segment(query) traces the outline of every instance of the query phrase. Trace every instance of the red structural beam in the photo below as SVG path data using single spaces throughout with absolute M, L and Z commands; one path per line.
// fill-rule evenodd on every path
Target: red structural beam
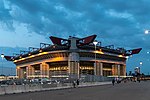
M 50 38 L 53 43 L 54 44 L 59 45 L 62 46 L 60 45 L 65 45 L 69 43 L 69 40 L 65 39 L 52 36 L 48 37 Z
M 13 56 L 4 56 L 4 58 L 8 61 L 12 61 L 13 60 Z
M 78 40 L 77 39 L 77 44 L 80 45 L 89 45 L 87 44 L 93 43 L 93 42 L 95 39 L 97 35 L 92 35 Z
M 143 48 L 139 48 L 131 50 L 132 51 L 131 54 L 138 54 L 142 49 Z
M 132 54 L 137 54 L 143 49 L 141 48 L 136 48 L 138 49 L 127 50 L 126 54 L 125 55 L 125 56 L 134 55 Z

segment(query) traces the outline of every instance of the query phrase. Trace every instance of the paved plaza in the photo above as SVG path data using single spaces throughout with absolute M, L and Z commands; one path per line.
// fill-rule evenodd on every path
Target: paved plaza
M 145 81 L 147 82 L 142 82 L 140 83 L 136 82 L 132 82 L 117 84 L 114 85 L 116 86 L 108 85 L 95 86 L 89 87 L 75 88 L 67 89 L 55 90 L 47 91 L 37 92 L 23 93 L 7 95 L 2 95 L 0 96 L 0 100 L 150 100 L 150 81 Z

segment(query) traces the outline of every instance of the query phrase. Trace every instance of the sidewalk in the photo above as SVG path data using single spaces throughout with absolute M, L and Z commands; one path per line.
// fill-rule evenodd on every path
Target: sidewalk
M 81 87 L 86 87 L 93 86 L 104 85 L 113 84 L 110 82 L 96 82 L 92 83 L 94 82 L 90 83 L 91 82 L 87 83 L 82 83 L 78 86 Z
M 97 86 L 102 85 L 108 85 L 113 83 L 110 82 L 88 82 L 84 83 L 80 83 L 78 87 L 78 88 L 87 87 Z M 72 83 L 68 83 L 71 84 L 67 86 L 57 87 L 45 89 L 46 90 L 51 90 L 64 89 L 73 88 L 73 87 Z

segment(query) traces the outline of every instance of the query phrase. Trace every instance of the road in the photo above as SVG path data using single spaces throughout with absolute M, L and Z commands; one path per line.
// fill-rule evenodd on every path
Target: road
M 137 82 L 132 82 L 117 84 L 115 84 L 115 86 L 110 85 L 96 86 L 92 87 L 78 88 L 66 89 L 60 90 L 44 91 L 40 92 L 26 93 L 15 94 L 7 95 L 2 95 L 0 96 L 0 100 L 150 100 L 150 81 L 145 81 L 147 82 L 143 82 L 139 83 Z

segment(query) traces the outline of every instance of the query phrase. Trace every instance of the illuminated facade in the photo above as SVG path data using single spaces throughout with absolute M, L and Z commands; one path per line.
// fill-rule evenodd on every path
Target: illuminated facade
M 40 44 L 40 48 L 34 48 L 30 47 L 28 51 L 21 51 L 21 54 L 20 54 L 16 56 L 5 56 L 6 60 L 13 61 L 16 65 L 16 72 L 18 77 L 21 78 L 25 78 L 29 79 L 36 78 L 43 78 L 62 77 L 69 77 L 69 75 L 74 75 L 78 78 L 82 75 L 86 75 L 107 76 L 122 76 L 126 75 L 126 56 L 128 56 L 139 53 L 141 50 L 141 48 L 137 49 L 130 50 L 126 50 L 122 48 L 114 49 L 113 45 L 107 46 L 101 46 L 100 42 L 96 45 L 96 49 L 93 43 L 96 37 L 96 35 L 91 35 L 93 36 L 85 37 L 86 38 L 69 37 L 68 39 L 64 39 L 51 36 L 50 38 L 53 43 L 53 45 L 42 43 Z

